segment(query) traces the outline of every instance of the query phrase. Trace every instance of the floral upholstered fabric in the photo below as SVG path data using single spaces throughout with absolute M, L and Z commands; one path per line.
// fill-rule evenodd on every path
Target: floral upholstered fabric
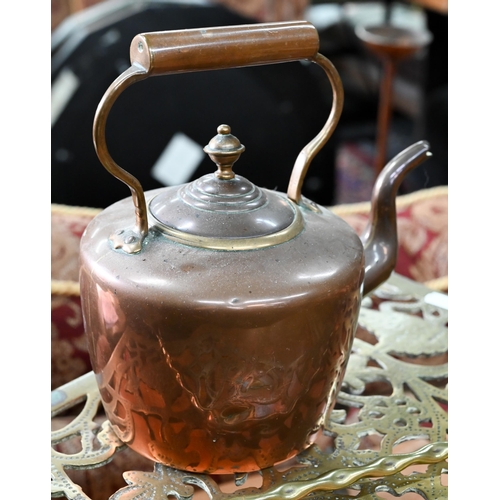
M 441 186 L 401 196 L 396 199 L 397 213 L 398 241 L 398 258 L 395 271 L 399 274 L 425 284 L 431 288 L 447 292 L 448 260 L 448 187 Z M 367 224 L 371 203 L 359 203 L 335 206 L 330 209 L 349 223 L 360 236 Z
M 87 347 L 87 341 L 84 331 L 79 293 L 78 274 L 79 265 L 78 260 L 80 239 L 86 227 L 99 210 L 76 207 L 53 205 L 51 209 L 51 324 L 51 384 L 54 389 L 66 383 L 91 370 Z
M 80 238 L 89 222 L 99 213 L 100 209 L 53 205 L 51 209 L 52 213 L 52 261 L 51 274 L 52 280 L 51 313 L 52 354 L 52 389 L 56 388 L 91 370 L 83 324 L 79 293 L 78 274 L 78 259 Z M 413 280 L 424 283 L 431 288 L 447 292 L 448 258 L 448 187 L 438 187 L 398 197 L 397 201 L 399 250 L 396 272 Z M 332 211 L 348 222 L 359 235 L 367 224 L 370 207 L 369 203 L 333 206 Z

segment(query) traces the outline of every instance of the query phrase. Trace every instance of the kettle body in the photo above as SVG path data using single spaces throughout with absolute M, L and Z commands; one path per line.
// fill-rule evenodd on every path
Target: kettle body
M 265 468 L 300 452 L 311 443 L 339 389 L 349 357 L 360 306 L 364 273 L 362 245 L 357 235 L 340 219 L 324 208 L 317 212 L 303 210 L 307 229 L 289 242 L 254 250 L 230 252 L 189 246 L 171 241 L 160 232 L 153 236 L 138 256 L 112 250 L 108 241 L 109 235 L 116 227 L 130 219 L 130 199 L 119 202 L 100 213 L 87 228 L 81 247 L 81 295 L 91 358 L 107 416 L 121 440 L 143 455 L 155 461 L 185 470 L 214 473 L 250 471 Z

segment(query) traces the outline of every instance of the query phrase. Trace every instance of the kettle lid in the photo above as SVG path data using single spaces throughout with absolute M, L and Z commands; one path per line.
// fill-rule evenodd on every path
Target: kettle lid
M 233 166 L 245 148 L 235 136 L 231 134 L 231 128 L 224 124 L 218 127 L 216 136 L 214 136 L 204 150 L 216 164 L 218 168 L 216 172 L 204 176 L 188 184 L 163 190 L 149 202 L 149 210 L 156 223 L 156 227 L 173 239 L 187 244 L 209 248 L 230 250 L 259 248 L 287 241 L 297 235 L 303 228 L 303 220 L 298 207 L 285 196 L 277 192 L 259 188 L 245 178 L 233 173 Z

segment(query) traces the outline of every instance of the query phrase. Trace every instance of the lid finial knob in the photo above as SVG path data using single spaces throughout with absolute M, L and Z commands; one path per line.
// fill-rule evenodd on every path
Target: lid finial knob
M 222 180 L 228 180 L 233 179 L 235 175 L 232 169 L 233 165 L 239 158 L 245 148 L 236 137 L 231 134 L 231 129 L 229 125 L 223 124 L 217 128 L 218 134 L 212 138 L 208 145 L 204 147 L 204 151 L 209 155 L 212 160 L 217 165 L 218 169 L 215 173 L 216 177 Z

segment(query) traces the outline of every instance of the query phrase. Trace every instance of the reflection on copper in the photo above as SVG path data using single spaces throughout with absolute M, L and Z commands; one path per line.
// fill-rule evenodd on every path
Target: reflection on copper
M 321 424 L 323 415 L 336 396 L 349 352 L 359 299 L 358 290 L 340 301 L 337 308 L 345 320 L 338 323 L 298 313 L 274 323 L 272 309 L 263 305 L 259 313 L 269 315 L 265 326 L 244 331 L 227 325 L 217 328 L 207 324 L 190 329 L 183 328 L 182 323 L 169 324 L 164 318 L 169 316 L 168 310 L 126 322 L 118 321 L 123 316 L 122 307 L 113 293 L 96 286 L 97 294 L 104 304 L 100 309 L 99 332 L 93 331 L 96 338 L 106 337 L 105 332 L 113 332 L 111 338 L 118 338 L 108 356 L 107 364 L 97 367 L 99 385 L 105 410 L 119 437 L 138 452 L 156 461 L 186 470 L 215 473 L 257 470 L 288 458 L 310 445 Z M 286 346 L 281 336 L 285 330 L 287 334 Z
M 90 354 L 106 414 L 119 438 L 137 452 L 157 462 L 184 470 L 208 473 L 251 472 L 284 461 L 311 445 L 342 384 L 357 324 L 361 294 L 370 292 L 392 273 L 397 253 L 395 197 L 402 176 L 425 159 L 429 145 L 423 141 L 408 148 L 387 165 L 374 187 L 371 220 L 361 240 L 344 221 L 301 197 L 300 190 L 310 162 L 334 130 L 342 109 L 342 87 L 335 68 L 318 51 L 318 35 L 312 24 L 304 22 L 269 26 L 209 29 L 222 45 L 209 44 L 210 59 L 204 51 L 187 58 L 183 50 L 163 52 L 162 44 L 168 39 L 182 45 L 190 38 L 199 39 L 199 30 L 138 35 L 144 55 L 135 54 L 145 65 L 125 72 L 110 86 L 97 110 L 94 131 L 96 151 L 106 169 L 130 186 L 136 211 L 136 225 L 131 224 L 130 200 L 123 200 L 104 210 L 90 223 L 81 242 L 80 290 Z M 220 204 L 202 203 L 198 194 L 191 205 L 177 201 L 174 215 L 184 230 L 188 220 L 198 226 L 193 234 L 182 232 L 177 225 L 169 226 L 170 210 L 163 211 L 162 197 L 179 201 L 177 187 L 143 192 L 139 182 L 115 164 L 107 151 L 104 134 L 107 115 L 116 98 L 129 85 L 149 75 L 167 73 L 171 55 L 181 71 L 207 69 L 215 56 L 222 57 L 213 69 L 240 64 L 282 62 L 303 56 L 324 68 L 334 91 L 333 108 L 322 132 L 300 153 L 290 181 L 288 196 L 267 191 L 268 202 L 256 211 L 251 202 L 236 214 Z M 229 186 L 223 178 L 207 176 L 201 181 L 225 193 Z M 262 221 L 269 227 L 278 224 L 275 232 L 262 231 Z M 239 185 L 251 189 L 249 181 L 241 179 Z M 251 227 L 253 237 L 241 233 Z M 225 151 L 219 150 L 217 158 L 225 157 Z M 270 53 L 279 48 L 277 58 Z

